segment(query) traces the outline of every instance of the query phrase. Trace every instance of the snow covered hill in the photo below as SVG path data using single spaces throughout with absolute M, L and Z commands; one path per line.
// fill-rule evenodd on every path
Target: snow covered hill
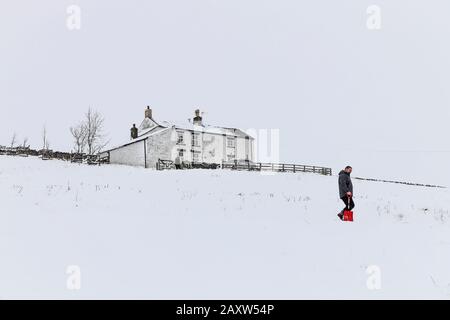
M 263 175 L 258 173 L 215 170 L 161 171 L 121 166 L 90 166 L 28 158 L 0 156 L 0 298 L 69 298 L 232 299 L 374 298 L 450 298 L 450 194 L 448 190 L 354 180 L 355 196 L 355 223 L 342 223 L 335 215 L 343 206 L 337 196 L 337 178 L 310 174 L 286 174 Z M 81 290 L 71 290 L 67 286 L 69 266 L 79 266 L 81 273 Z

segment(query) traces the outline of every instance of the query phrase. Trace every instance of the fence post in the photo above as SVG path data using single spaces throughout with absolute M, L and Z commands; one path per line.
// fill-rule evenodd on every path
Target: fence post
M 293 166 L 293 172 L 295 173 L 296 172 L 295 167 L 295 163 Z
M 282 166 L 282 170 L 284 173 L 285 169 L 285 164 L 283 162 Z

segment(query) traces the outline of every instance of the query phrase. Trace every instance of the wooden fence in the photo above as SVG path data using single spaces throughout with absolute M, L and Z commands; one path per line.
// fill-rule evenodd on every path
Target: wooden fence
M 261 171 L 284 172 L 289 172 L 293 173 L 304 172 L 315 173 L 325 175 L 332 175 L 332 169 L 330 168 L 317 166 L 305 165 L 294 164 L 274 163 L 255 163 L 247 161 L 242 162 L 234 161 L 236 162 L 222 162 L 222 169 L 242 170 L 253 171 Z
M 182 169 L 193 169 L 197 168 L 210 169 L 216 169 L 218 168 L 235 170 L 256 171 L 288 172 L 294 173 L 305 172 L 327 175 L 332 175 L 332 169 L 324 167 L 316 166 L 294 164 L 272 163 L 255 163 L 247 161 L 239 162 L 238 160 L 233 162 L 222 162 L 221 165 L 213 163 L 191 163 L 187 165 L 183 163 L 180 167 Z M 175 163 L 171 160 L 158 159 L 156 166 L 156 170 L 175 169 Z
M 175 166 L 174 161 L 170 160 L 168 160 L 158 159 L 158 162 L 156 164 L 156 169 L 159 170 L 171 169 L 175 169 Z

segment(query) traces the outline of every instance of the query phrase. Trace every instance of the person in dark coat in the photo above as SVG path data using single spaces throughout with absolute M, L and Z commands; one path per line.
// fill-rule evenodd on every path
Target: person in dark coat
M 353 199 L 353 187 L 350 175 L 352 171 L 352 167 L 350 166 L 346 166 L 345 169 L 340 171 L 338 180 L 339 190 L 339 195 L 341 199 L 345 204 L 346 206 L 345 207 L 338 215 L 341 220 L 343 219 L 343 214 L 345 209 L 351 210 L 353 209 L 355 205 Z

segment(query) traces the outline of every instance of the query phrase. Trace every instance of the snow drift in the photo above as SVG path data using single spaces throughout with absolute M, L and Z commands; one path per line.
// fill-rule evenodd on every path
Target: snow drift
M 0 298 L 59 298 L 237 299 L 269 299 L 348 298 L 367 299 L 390 298 L 450 298 L 450 238 L 449 219 L 450 195 L 448 190 L 354 180 L 355 200 L 355 223 L 342 223 L 335 215 L 344 206 L 338 198 L 337 178 L 303 173 L 263 175 L 259 173 L 216 170 L 162 171 L 122 166 L 90 166 L 28 158 L 0 156 Z M 67 266 L 79 266 L 81 273 L 81 290 L 69 290 L 67 286 Z M 378 270 L 376 288 L 370 285 L 373 270 Z

